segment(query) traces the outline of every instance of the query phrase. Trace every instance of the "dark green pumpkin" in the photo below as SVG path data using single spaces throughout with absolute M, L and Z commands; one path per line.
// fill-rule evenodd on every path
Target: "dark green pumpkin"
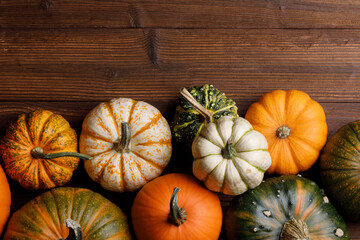
M 338 208 L 341 214 L 347 219 L 355 221 L 360 220 L 360 120 L 358 121 L 352 122 L 340 128 L 330 139 L 326 145 L 320 159 L 321 177 L 326 191 L 331 199 Z
M 185 147 L 190 147 L 194 138 L 201 130 L 206 123 L 211 122 L 223 116 L 229 116 L 238 117 L 237 108 L 234 101 L 231 99 L 227 98 L 223 92 L 221 92 L 212 85 L 204 84 L 206 85 L 191 87 L 186 89 L 196 101 L 198 103 L 205 108 L 206 114 L 209 116 L 205 116 L 183 95 L 179 99 L 179 101 L 171 127 L 173 137 L 177 143 L 179 143 Z M 182 88 L 181 95 L 183 90 Z
M 225 228 L 229 240 L 236 239 L 252 240 L 259 239 L 310 239 L 314 240 L 319 239 L 349 239 L 348 230 L 343 220 L 336 210 L 325 195 L 313 181 L 300 177 L 292 175 L 286 175 L 281 177 L 266 179 L 260 186 L 234 198 L 230 205 L 225 217 Z
M 114 240 L 127 239 L 131 239 L 126 216 L 121 209 L 99 194 L 86 189 L 79 188 L 61 187 L 47 192 L 40 195 L 26 204 L 12 215 L 5 233 L 4 240 L 32 240 L 36 239 L 43 240 L 59 240 L 63 239 L 74 240 L 103 240 L 110 239 Z M 73 225 L 74 231 L 69 232 L 67 225 Z M 79 223 L 82 230 L 81 232 L 77 226 Z

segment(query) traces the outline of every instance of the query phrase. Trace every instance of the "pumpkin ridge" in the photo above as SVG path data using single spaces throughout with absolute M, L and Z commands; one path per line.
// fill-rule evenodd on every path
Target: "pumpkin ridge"
M 74 169 L 69 166 L 66 166 L 59 163 L 60 162 L 55 160 L 57 159 L 46 159 L 46 162 L 52 162 L 50 163 L 60 167 L 68 170 L 73 171 Z M 48 174 L 50 174 L 49 172 Z
M 44 129 L 47 122 L 50 121 L 50 117 L 51 118 L 56 115 L 52 113 L 51 115 L 47 116 L 46 120 L 44 121 L 39 132 L 37 133 L 39 134 L 38 137 L 39 141 L 39 145 L 40 145 L 42 138 L 43 140 Z
M 132 155 L 132 159 L 134 163 L 135 161 L 135 166 L 136 166 L 142 178 L 147 182 L 148 182 L 148 180 L 145 176 L 141 169 L 140 165 L 139 164 Z
M 30 125 L 29 120 L 29 116 L 26 116 L 29 114 L 24 114 L 24 120 L 25 124 L 24 125 L 25 129 L 24 133 L 26 133 L 28 137 L 30 143 L 34 146 L 36 146 L 31 135 L 29 130 L 30 128 L 29 123 Z
M 133 154 L 138 157 L 142 159 L 151 165 L 158 169 L 162 170 L 163 168 L 162 166 L 148 159 L 141 155 L 137 152 L 136 151 L 132 151 Z
M 5 165 L 8 166 L 13 165 L 19 162 L 20 161 L 24 161 L 26 165 L 21 165 L 22 167 L 21 166 L 21 171 L 16 172 L 16 175 L 15 175 L 18 181 L 20 181 L 23 177 L 23 176 L 29 167 L 32 163 L 33 160 L 32 159 L 28 161 L 24 160 L 20 160 L 12 159 L 12 161 L 10 161 Z M 5 170 L 6 172 L 8 168 L 10 168 L 11 167 L 7 167 Z M 12 173 L 11 175 L 13 175 Z
M 359 144 L 360 142 L 360 140 L 359 133 L 353 128 L 354 124 L 349 124 L 348 127 L 354 134 L 358 142 Z
M 88 206 L 89 201 L 93 198 L 93 195 L 95 195 L 95 192 L 90 192 L 89 195 L 86 195 L 86 199 L 84 205 L 83 203 L 80 209 L 83 210 L 78 214 L 79 218 L 77 222 L 81 225 L 83 224 L 83 219 L 85 214 L 84 214 L 86 211 L 86 209 Z M 84 230 L 83 233 L 84 235 Z
M 253 167 L 259 171 L 263 173 L 265 172 L 265 171 L 258 167 L 250 163 L 250 162 L 245 159 L 241 157 L 236 154 L 235 156 L 240 159 L 244 161 L 249 164 L 249 165 Z
M 4 144 L 4 142 L 7 143 L 11 142 L 15 145 L 20 145 L 24 147 L 29 148 L 29 146 L 32 147 L 29 145 L 27 145 L 21 142 L 19 142 L 13 139 L 9 138 L 8 138 L 6 135 L 2 141 Z
M 93 235 L 93 233 L 98 231 L 102 228 L 108 224 L 114 222 L 116 222 L 119 221 L 115 218 L 112 219 L 103 224 L 99 227 L 86 234 L 87 236 L 91 236 L 92 233 Z M 116 236 L 124 236 L 126 234 L 126 230 L 124 228 L 122 232 L 115 235 Z M 113 237 L 109 238 L 106 238 L 106 240 L 112 239 Z M 115 238 L 118 239 L 120 238 Z
M 55 139 L 61 134 L 67 131 L 69 131 L 69 129 L 65 129 L 63 130 L 58 132 L 54 134 L 44 143 L 43 144 L 42 148 L 46 148 L 48 145 L 50 143 Z
M 107 240 L 117 240 L 121 237 L 124 237 L 125 236 L 127 231 L 126 232 L 126 228 L 125 230 L 124 228 L 122 232 L 112 236 L 106 239 Z
M 108 139 L 102 136 L 96 135 L 97 136 L 93 135 L 93 133 L 87 130 L 83 129 L 81 134 L 87 136 L 96 140 L 99 139 L 105 142 L 112 143 L 113 145 L 113 141 L 110 139 Z
M 113 121 L 113 123 L 116 127 L 117 134 L 118 136 L 120 135 L 119 126 L 115 118 L 113 109 L 110 103 L 111 102 L 105 102 L 104 106 L 107 108 L 110 114 L 110 116 Z
M 105 210 L 110 203 L 111 205 L 111 203 L 109 200 L 108 202 L 102 205 L 102 206 L 92 218 L 91 220 L 87 222 L 85 229 L 83 230 L 84 236 L 85 240 L 86 239 L 86 235 L 88 235 L 88 231 L 92 224 L 97 220 L 98 216 L 100 216 Z
M 355 136 L 358 143 L 360 143 L 360 140 L 358 134 L 351 126 L 350 124 L 348 127 L 348 128 Z M 356 146 L 348 139 L 348 135 L 345 135 L 347 136 L 343 139 L 345 139 L 349 142 L 350 142 L 353 147 L 354 147 L 357 152 L 359 152 L 359 150 L 357 146 Z
M 29 234 L 29 232 L 19 232 L 10 228 L 9 228 L 6 230 L 10 232 L 10 237 L 14 237 L 15 234 L 15 236 L 17 235 L 24 236 L 27 238 L 24 240 L 30 240 L 37 239 L 37 236 L 32 236 L 34 235 Z
M 300 162 L 293 160 L 296 159 L 296 154 L 293 148 L 293 147 L 288 146 L 291 145 L 291 141 L 288 145 L 287 143 L 287 147 L 290 151 L 292 161 L 293 159 L 292 163 L 297 167 L 297 171 L 300 171 L 298 170 L 302 171 L 303 169 L 299 166 Z
M 110 157 L 109 157 L 103 167 L 102 166 L 99 176 L 94 180 L 97 182 L 101 179 L 103 178 L 104 172 L 106 168 L 109 164 L 111 160 L 112 160 L 115 155 L 117 155 L 117 153 L 115 153 Z
M 108 134 L 110 136 L 114 135 L 111 133 L 111 131 L 107 125 L 106 125 L 101 117 L 96 118 L 99 120 L 98 125 L 100 127 L 105 130 Z
M 46 225 L 50 231 L 51 231 L 54 236 L 51 236 L 54 238 L 62 235 L 61 234 L 61 233 L 57 231 L 57 229 L 53 222 L 54 221 L 48 221 L 44 216 L 42 209 L 38 204 L 34 204 L 33 206 L 43 220 L 46 224 Z M 44 231 L 44 234 L 47 234 L 47 231 Z M 52 224 L 50 227 L 49 223 L 53 223 Z M 25 215 L 26 215 L 24 210 L 23 213 Z M 50 236 L 49 239 L 51 238 Z
M 312 103 L 313 101 L 309 96 L 307 99 L 307 102 L 302 105 L 303 107 L 304 108 L 300 110 L 296 116 L 297 117 L 291 117 L 296 120 L 298 117 L 302 115 L 305 111 L 306 110 L 311 106 L 313 105 L 309 103 Z M 291 92 L 289 91 L 286 92 L 285 105 L 285 109 L 286 111 L 289 107 L 288 108 L 289 101 L 289 97 Z M 285 125 L 287 125 L 289 127 L 286 123 L 289 123 L 288 119 L 285 119 Z M 285 113 L 285 118 L 287 115 L 287 113 Z
M 204 159 L 210 156 L 218 156 L 221 154 L 207 154 L 209 155 L 202 156 L 199 158 L 193 159 L 195 160 L 199 160 Z
M 348 138 L 347 140 L 347 136 L 343 137 L 344 140 L 348 143 L 349 143 L 350 146 L 354 148 L 355 151 L 359 153 L 359 152 L 355 145 L 354 146 Z M 344 146 L 342 146 L 341 149 L 350 154 L 353 155 L 353 152 L 350 152 L 348 148 Z
M 38 164 L 38 168 L 39 184 L 40 187 L 40 179 L 41 177 L 39 176 L 46 175 L 50 181 L 50 183 L 56 186 L 55 182 L 54 181 L 49 173 L 47 168 L 44 164 L 42 159 L 36 161 L 40 162 Z M 44 172 L 45 173 L 41 174 L 41 168 L 45 169 L 44 170 Z
M 59 221 L 59 223 L 58 230 L 59 228 L 62 233 L 63 231 L 62 225 L 64 225 L 60 223 L 60 217 L 59 210 L 57 204 L 54 204 L 56 208 L 56 211 L 55 211 L 57 215 L 57 217 L 56 217 Z M 52 197 L 54 202 L 57 203 L 56 197 L 55 196 L 53 192 L 53 190 L 50 190 L 49 192 L 51 197 Z
M 268 152 L 268 149 L 264 149 L 260 148 L 259 149 L 255 149 L 243 151 L 237 151 L 237 153 L 245 153 L 249 152 L 262 151 Z
M 133 113 L 136 105 L 137 105 L 138 101 L 131 99 L 132 101 L 132 105 L 129 112 L 129 118 L 127 122 L 130 123 L 131 122 Z
M 222 160 L 210 171 L 204 179 L 203 182 L 206 182 L 212 173 L 213 172 L 214 172 L 217 167 L 224 161 L 223 157 Z
M 328 152 L 324 154 L 326 155 L 324 156 L 329 155 L 333 157 L 340 158 L 353 163 L 357 164 L 359 163 L 355 160 L 350 159 L 352 158 L 347 158 L 343 156 L 337 154 L 339 153 L 336 152 Z M 352 154 L 352 153 L 347 152 L 347 153 Z M 328 144 L 330 143 L 329 141 Z M 342 165 L 341 168 L 342 170 Z M 343 149 L 342 147 L 341 149 Z
M 234 162 L 234 161 L 232 158 L 231 161 L 233 161 L 233 166 L 234 164 L 235 168 L 237 171 L 241 180 L 241 182 L 243 182 L 246 188 L 246 192 L 249 188 L 249 186 L 246 181 L 245 182 L 239 170 Z
M 165 144 L 167 145 L 171 144 L 171 139 L 166 140 L 165 138 L 165 140 L 161 140 L 156 142 L 149 141 L 141 143 L 136 143 L 132 145 L 139 146 L 139 145 L 142 146 L 147 146 L 155 144 Z
M 224 147 L 227 146 L 226 145 L 226 143 L 225 143 L 228 139 L 226 141 L 222 138 L 218 128 L 218 124 L 215 124 L 215 128 L 217 133 L 218 133 L 219 138 L 222 140 Z M 233 120 L 233 124 L 234 126 L 234 122 Z M 222 149 L 223 147 L 219 147 Z
M 36 225 L 39 226 L 37 225 L 38 221 L 37 222 L 35 218 L 35 220 L 30 217 L 26 212 L 27 211 L 21 211 L 23 216 L 28 219 Z M 57 236 L 56 234 L 60 234 L 58 236 L 62 236 L 61 235 L 58 231 L 58 233 L 55 232 L 55 233 L 52 231 L 53 235 L 54 233 L 56 238 Z M 47 224 L 47 222 L 44 218 L 46 224 Z M 48 235 L 47 234 L 47 233 L 44 232 L 44 234 Z M 37 239 L 35 238 L 37 237 L 33 238 L 31 239 Z M 46 225 L 47 226 L 49 227 L 50 226 Z M 51 231 L 52 230 L 54 229 L 51 229 Z M 22 234 L 24 233 L 19 233 Z M 50 228 L 48 229 L 50 230 Z M 49 239 L 51 239 L 50 237 Z
M 97 153 L 93 155 L 90 156 L 93 158 L 94 158 L 102 154 L 107 153 L 113 150 L 114 149 L 109 148 L 105 150 L 105 151 Z
M 156 123 L 160 120 L 162 116 L 161 113 L 158 113 L 155 117 L 148 122 L 136 132 L 137 133 L 132 134 L 131 138 L 133 138 L 140 134 L 146 130 L 150 128 L 151 125 Z
M 124 172 L 123 174 L 124 168 L 124 158 L 123 154 L 120 154 L 120 158 L 119 165 L 120 172 L 119 176 L 120 178 L 119 185 L 120 183 L 120 189 L 123 189 L 125 192 L 127 188 L 125 183 L 124 176 Z
M 206 140 L 211 143 L 215 146 L 219 147 L 221 150 L 223 147 L 216 144 L 206 137 L 201 134 L 198 136 Z
M 225 187 L 226 178 L 228 165 L 229 160 L 225 160 L 226 162 L 225 171 L 222 185 L 220 192 L 221 191 L 222 193 Z
M 248 133 L 254 130 L 255 129 L 251 128 L 250 129 L 243 133 L 243 134 L 233 145 L 236 149 L 236 146 L 241 139 Z

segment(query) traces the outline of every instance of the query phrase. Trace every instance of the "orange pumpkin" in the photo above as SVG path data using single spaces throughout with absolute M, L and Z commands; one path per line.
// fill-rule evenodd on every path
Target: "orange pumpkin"
M 320 104 L 310 98 L 309 95 L 301 91 L 293 90 L 286 91 L 280 90 L 276 90 L 262 96 L 259 101 L 251 105 L 246 114 L 245 118 L 253 125 L 254 129 L 262 133 L 266 138 L 268 142 L 272 163 L 267 173 L 290 174 L 294 174 L 308 169 L 315 163 L 318 158 L 320 151 L 326 143 L 327 135 L 327 128 L 325 112 Z
M 157 178 L 144 186 L 137 195 L 134 202 L 131 213 L 134 230 L 136 235 L 139 240 L 170 240 L 174 239 L 183 240 L 198 239 L 205 240 L 218 239 L 221 230 L 222 222 L 222 211 L 219 199 L 217 195 L 203 187 L 196 179 L 188 175 L 176 173 L 172 173 Z
M 73 172 L 77 167 L 79 162 L 79 157 L 84 158 L 88 158 L 87 156 L 77 153 L 77 134 L 63 117 L 46 110 L 37 110 L 26 114 L 20 115 L 16 121 L 10 125 L 1 141 L 0 149 L 6 173 L 14 180 L 18 181 L 23 187 L 30 189 L 47 189 L 63 185 L 71 179 Z
M 3 170 L 0 165 L 0 237 L 6 223 L 10 213 L 11 197 L 10 188 L 5 174 Z

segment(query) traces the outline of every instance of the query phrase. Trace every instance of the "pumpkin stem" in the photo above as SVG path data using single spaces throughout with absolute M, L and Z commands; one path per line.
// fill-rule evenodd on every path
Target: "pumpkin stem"
M 228 159 L 232 159 L 236 154 L 236 150 L 228 140 L 225 147 L 226 148 L 223 148 L 221 152 L 222 152 L 222 154 L 223 158 Z
M 184 223 L 187 219 L 187 214 L 184 208 L 179 207 L 177 203 L 178 195 L 180 188 L 175 187 L 173 193 L 171 197 L 170 204 L 170 212 L 168 218 L 168 222 L 173 224 L 177 226 L 179 226 Z
M 201 115 L 205 119 L 206 123 L 209 123 L 213 121 L 213 113 L 212 113 L 199 103 L 191 94 L 186 88 L 181 88 L 180 91 L 181 96 L 185 98 Z
M 113 144 L 113 149 L 118 152 L 121 153 L 126 153 L 130 152 L 130 148 L 129 148 L 131 137 L 131 127 L 129 123 L 125 122 L 121 122 L 121 135 Z
M 277 129 L 276 134 L 277 137 L 281 139 L 285 139 L 285 138 L 289 137 L 291 130 L 288 126 L 284 125 L 282 126 L 281 126 Z
M 67 238 L 66 239 L 60 238 L 57 240 L 82 240 L 82 229 L 79 223 L 71 219 L 67 219 L 66 221 L 66 225 L 69 229 L 69 234 Z
M 280 235 L 280 240 L 294 240 L 298 239 L 305 240 L 310 240 L 310 234 L 307 225 L 303 220 L 291 218 L 291 219 L 284 224 Z
M 87 160 L 90 160 L 91 158 L 90 156 L 83 154 L 75 152 L 67 152 L 49 153 L 44 153 L 43 149 L 40 147 L 36 147 L 31 150 L 31 156 L 34 158 L 50 159 L 62 157 L 75 157 Z

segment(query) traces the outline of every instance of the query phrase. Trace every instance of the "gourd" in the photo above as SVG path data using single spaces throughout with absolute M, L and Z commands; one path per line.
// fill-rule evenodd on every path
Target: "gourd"
M 336 239 L 350 239 L 346 225 L 329 200 L 314 182 L 305 178 L 292 175 L 286 175 L 279 177 L 267 179 L 260 186 L 234 198 L 229 207 L 225 217 L 225 229 L 229 240 L 238 239 L 250 240 L 261 239 L 278 239 L 282 240 L 299 239 L 305 240 Z
M 235 102 L 225 96 L 225 94 L 217 89 L 212 85 L 204 84 L 206 85 L 187 88 L 182 88 L 180 91 L 181 96 L 179 100 L 171 126 L 173 137 L 177 143 L 185 149 L 190 148 L 195 136 L 197 136 L 205 125 L 223 116 L 228 116 L 237 117 L 237 108 Z
M 71 178 L 74 170 L 78 167 L 79 157 L 87 159 L 90 157 L 77 153 L 77 135 L 74 129 L 71 128 L 69 124 L 62 116 L 46 110 L 38 110 L 25 114 L 21 114 L 16 121 L 10 124 L 6 131 L 5 135 L 1 140 L 0 150 L 4 164 L 4 169 L 11 179 L 18 181 L 23 188 L 32 189 L 47 189 L 62 185 L 68 182 Z
M 0 237 L 2 233 L 10 213 L 11 199 L 11 194 L 9 185 L 5 174 L 1 166 L 0 167 L 0 215 Z
M 255 188 L 260 184 L 264 176 L 264 172 L 268 169 L 271 163 L 271 159 L 265 137 L 260 133 L 252 128 L 251 124 L 242 117 L 234 118 L 225 116 L 212 123 L 206 125 L 195 139 L 192 145 L 192 151 L 194 159 L 193 164 L 193 172 L 196 177 L 205 183 L 206 187 L 213 191 L 231 195 L 237 195 L 246 191 L 250 188 Z
M 115 98 L 108 102 L 102 103 L 89 112 L 83 122 L 80 138 L 80 152 L 91 156 L 93 158 L 84 162 L 85 169 L 92 180 L 99 183 L 106 189 L 117 192 L 134 191 L 140 188 L 147 182 L 160 175 L 170 159 L 172 150 L 170 128 L 165 118 L 161 115 L 160 111 L 148 103 L 127 98 Z
M 185 174 L 176 173 L 172 173 L 157 178 L 147 184 L 140 190 L 135 199 L 131 212 L 133 226 L 137 239 L 142 240 L 164 240 L 175 239 L 188 240 L 192 239 L 211 240 L 217 240 L 220 234 L 222 223 L 222 210 L 218 196 L 214 193 L 209 191 L 205 188 L 193 177 Z
M 99 194 L 86 189 L 81 188 L 60 187 L 51 190 L 40 195 L 26 204 L 12 215 L 5 233 L 4 240 L 32 240 L 36 239 L 51 240 L 84 240 L 131 239 L 126 216 L 121 209 Z
M 346 124 L 342 127 L 330 138 L 325 147 L 320 159 L 320 168 L 321 178 L 325 189 L 345 218 L 354 221 L 358 221 L 360 218 L 360 142 L 360 120 Z
M 310 98 L 309 95 L 301 91 L 293 90 L 286 91 L 280 90 L 275 90 L 262 96 L 258 102 L 252 104 L 247 111 L 245 118 L 253 125 L 254 129 L 262 133 L 266 138 L 269 145 L 269 151 L 272 159 L 272 163 L 267 173 L 288 174 L 295 174 L 301 171 L 307 170 L 315 163 L 319 156 L 320 151 L 326 143 L 327 137 L 327 128 L 325 112 L 320 104 Z

